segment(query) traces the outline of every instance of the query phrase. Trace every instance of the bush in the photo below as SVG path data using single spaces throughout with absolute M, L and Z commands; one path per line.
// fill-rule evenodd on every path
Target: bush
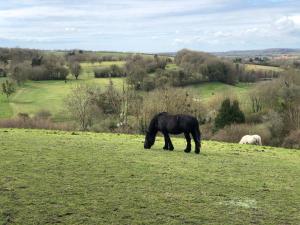
M 264 121 L 263 114 L 264 113 L 252 113 L 246 116 L 246 123 L 251 124 L 258 124 L 263 122 Z
M 106 67 L 104 68 L 98 68 L 94 69 L 94 77 L 97 78 L 106 78 L 110 76 L 110 69 Z
M 271 140 L 271 134 L 267 126 L 266 126 L 262 124 L 258 125 L 250 124 L 234 124 L 225 127 L 222 129 L 220 129 L 217 133 L 216 132 L 212 138 L 212 140 L 228 142 L 234 143 L 238 143 L 243 136 L 248 135 L 252 135 L 256 134 L 260 135 L 262 139 L 262 143 L 265 145 L 269 144 Z
M 116 65 L 111 65 L 110 67 L 98 68 L 94 69 L 94 74 L 95 78 L 100 78 L 117 77 L 125 77 L 126 75 L 124 69 Z
M 145 91 L 150 91 L 154 89 L 155 89 L 155 82 L 154 78 L 150 77 L 145 77 L 147 78 L 144 78 L 141 89 Z
M 41 110 L 39 111 L 35 114 L 35 118 L 46 119 L 48 119 L 53 115 L 49 112 L 51 111 L 45 110 Z
M 231 103 L 230 99 L 225 99 L 222 103 L 221 107 L 215 120 L 215 128 L 218 129 L 225 127 L 227 125 L 229 125 L 235 123 L 243 123 L 245 122 L 245 118 L 244 113 L 240 110 L 238 101 L 236 100 L 235 99 L 231 105 Z
M 7 75 L 7 73 L 5 69 L 0 68 L 0 77 L 6 77 Z
M 16 117 L 18 118 L 0 120 L 0 127 L 3 128 L 15 128 L 34 129 L 38 129 L 57 130 L 63 130 L 67 131 L 72 130 L 75 128 L 69 124 L 65 123 L 55 123 L 50 120 L 51 119 L 35 118 L 31 118 L 27 115 L 28 116 Z M 25 115 L 27 114 L 22 114 Z
M 297 130 L 291 131 L 289 135 L 285 138 L 282 146 L 288 148 L 300 149 L 300 131 L 299 129 Z

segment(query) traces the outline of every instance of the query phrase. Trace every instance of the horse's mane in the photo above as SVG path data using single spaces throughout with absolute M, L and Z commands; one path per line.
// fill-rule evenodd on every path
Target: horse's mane
M 150 122 L 149 126 L 148 131 L 152 133 L 152 132 L 156 132 L 157 128 L 156 129 L 157 124 L 157 120 L 159 116 L 166 114 L 168 113 L 166 112 L 162 112 L 157 114 L 152 118 L 152 120 Z

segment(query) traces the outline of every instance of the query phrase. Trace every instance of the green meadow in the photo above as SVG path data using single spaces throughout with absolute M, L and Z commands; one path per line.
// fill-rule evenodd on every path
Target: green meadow
M 78 80 L 76 80 L 70 74 L 67 83 L 63 81 L 29 81 L 17 88 L 17 92 L 12 95 L 8 101 L 4 95 L 0 94 L 0 118 L 6 118 L 15 116 L 19 113 L 26 113 L 32 116 L 42 110 L 47 110 L 51 112 L 54 120 L 59 121 L 69 120 L 64 107 L 64 101 L 73 86 L 79 83 L 85 82 L 97 84 L 100 88 L 105 89 L 109 83 L 109 78 L 94 78 L 94 74 L 93 72 L 95 68 L 106 67 L 113 65 L 123 66 L 126 63 L 123 61 L 108 61 L 110 62 L 92 63 L 82 63 L 82 67 L 83 71 Z M 216 82 L 214 83 L 206 83 L 188 86 L 184 88 L 198 98 L 205 101 L 216 95 L 220 95 L 225 93 L 229 95 L 245 96 L 246 93 L 251 89 L 252 85 L 248 84 L 239 84 L 235 86 L 228 85 Z M 117 90 L 122 90 L 125 80 L 122 78 L 112 78 L 113 83 Z M 167 70 L 176 69 L 176 64 L 168 64 Z M 4 80 L 3 77 L 0 82 Z
M 169 224 L 278 224 L 300 224 L 300 177 L 300 152 L 296 150 L 222 143 L 207 141 L 203 142 L 201 155 L 183 153 L 185 142 L 182 138 L 173 138 L 175 150 L 171 152 L 162 150 L 163 138 L 159 136 L 152 150 L 143 150 L 143 136 L 134 135 L 82 133 L 35 130 L 0 129 L 0 224 Z
M 250 64 L 246 64 L 246 70 L 262 71 L 269 71 L 280 72 L 284 71 L 284 69 L 279 67 L 270 66 L 258 65 Z
M 16 93 L 11 96 L 9 101 L 9 103 L 4 95 L 0 95 L 0 118 L 5 118 L 17 115 L 19 113 L 28 113 L 30 116 L 42 110 L 47 110 L 51 112 L 55 120 L 61 120 L 66 119 L 66 112 L 63 111 L 64 107 L 64 99 L 66 98 L 72 87 L 79 83 L 85 82 L 97 84 L 104 90 L 109 84 L 109 78 L 102 78 L 94 79 L 96 78 L 84 79 L 80 78 L 79 80 L 70 79 L 66 84 L 64 81 L 29 81 L 17 89 Z M 241 85 L 233 86 L 220 83 L 204 83 L 185 87 L 186 90 L 197 96 L 201 100 L 207 100 L 211 97 L 225 93 L 233 95 L 246 94 L 251 89 L 252 85 Z M 112 78 L 113 84 L 118 90 L 122 90 L 124 81 L 123 78 Z

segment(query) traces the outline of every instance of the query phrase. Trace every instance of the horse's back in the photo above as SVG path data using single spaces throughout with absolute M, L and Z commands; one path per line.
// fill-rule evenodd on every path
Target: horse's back
M 161 113 L 159 114 L 158 115 L 158 126 L 160 130 L 165 130 L 172 134 L 179 134 L 185 132 L 191 132 L 194 128 L 199 126 L 198 120 L 194 117 L 189 115 L 181 114 L 172 115 L 167 113 Z
M 253 144 L 262 145 L 261 138 L 259 135 L 246 135 L 242 137 L 239 143 L 240 144 Z

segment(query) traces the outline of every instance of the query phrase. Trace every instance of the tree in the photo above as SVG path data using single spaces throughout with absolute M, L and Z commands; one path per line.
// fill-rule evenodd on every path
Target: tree
M 20 85 L 26 81 L 30 72 L 31 68 L 29 64 L 23 63 L 18 63 L 20 64 L 12 65 L 11 70 L 11 74 L 10 72 L 9 77 L 13 80 L 19 85 Z
M 230 99 L 226 98 L 222 103 L 221 107 L 215 120 L 215 128 L 218 129 L 223 128 L 227 125 L 229 125 L 235 123 L 244 123 L 245 121 L 245 117 L 244 113 L 240 110 L 238 101 L 236 100 L 233 101 L 233 103 L 232 105 Z
M 105 114 L 109 114 L 114 115 L 112 114 L 119 115 L 121 111 L 122 98 L 119 93 L 114 87 L 114 85 L 111 79 L 110 78 L 110 82 L 106 90 L 102 93 L 98 93 L 98 94 L 93 96 L 92 103 L 94 105 L 102 112 Z
M 72 88 L 71 92 L 67 98 L 66 101 L 66 105 L 69 112 L 73 117 L 79 123 L 81 131 L 82 130 L 87 130 L 89 126 L 93 125 L 92 124 L 93 112 L 93 100 L 98 93 L 100 92 L 98 87 L 93 85 L 82 83 L 84 84 L 79 84 L 73 88 Z
M 82 68 L 79 62 L 73 61 L 75 62 L 71 62 L 70 65 L 70 70 L 72 74 L 76 79 L 77 80 L 82 70 Z
M 10 95 L 11 95 L 15 92 L 15 88 L 14 83 L 7 80 L 3 83 L 2 84 L 2 90 L 3 94 L 5 94 L 7 98 L 8 99 Z
M 137 90 L 141 89 L 144 78 L 147 77 L 147 72 L 145 68 L 145 63 L 142 57 L 138 55 L 136 56 L 135 56 L 126 63 L 125 68 L 126 66 L 127 80 L 128 84 L 131 85 Z

